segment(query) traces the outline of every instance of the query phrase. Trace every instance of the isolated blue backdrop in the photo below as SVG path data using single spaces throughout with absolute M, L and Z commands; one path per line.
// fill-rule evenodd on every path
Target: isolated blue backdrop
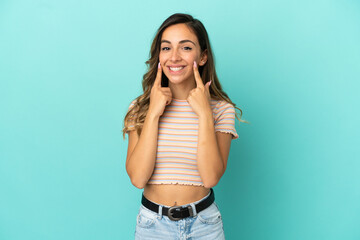
M 227 172 L 215 188 L 217 201 L 223 216 L 227 239 L 268 240 L 360 240 L 359 114 L 360 38 L 360 3 L 354 0 L 302 1 L 275 0 L 235 1 L 125 1 L 105 0 L 101 1 L 1 0 L 0 5 L 0 240 L 79 240 L 132 239 L 142 191 L 132 186 L 125 171 L 127 140 L 122 140 L 123 119 L 130 101 L 141 93 L 141 80 L 145 70 L 151 42 L 156 30 L 167 17 L 176 12 L 189 13 L 203 22 L 208 31 L 215 54 L 217 71 L 224 88 L 231 98 L 243 111 L 243 117 L 251 124 L 236 124 L 240 139 L 232 142 Z

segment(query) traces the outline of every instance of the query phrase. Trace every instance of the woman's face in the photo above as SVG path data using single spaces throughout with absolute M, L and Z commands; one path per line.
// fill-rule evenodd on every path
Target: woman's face
M 193 62 L 196 61 L 199 67 L 200 66 L 204 65 L 206 61 L 206 56 L 205 51 L 202 57 L 201 54 L 201 49 L 197 37 L 185 24 L 181 23 L 182 24 L 177 24 L 167 27 L 162 34 L 159 57 L 163 72 L 169 79 L 170 83 L 177 84 L 187 82 L 195 81 L 193 71 Z

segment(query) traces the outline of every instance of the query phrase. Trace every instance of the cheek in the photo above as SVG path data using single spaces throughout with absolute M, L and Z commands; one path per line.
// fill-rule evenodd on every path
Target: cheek
M 184 57 L 189 64 L 192 64 L 193 62 L 198 60 L 200 58 L 196 55 L 198 54 L 191 54 L 187 55 L 186 57 Z
M 163 61 L 163 56 L 160 52 L 159 56 L 159 60 L 161 64 Z
M 167 59 L 165 55 L 160 53 L 159 56 L 159 60 L 161 65 L 164 66 Z

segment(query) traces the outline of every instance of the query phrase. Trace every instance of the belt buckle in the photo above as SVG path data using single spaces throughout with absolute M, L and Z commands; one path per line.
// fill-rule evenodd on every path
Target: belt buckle
M 172 206 L 174 207 L 170 207 L 168 211 L 168 214 L 167 214 L 170 220 L 175 221 L 177 221 L 181 219 L 182 218 L 174 217 L 173 218 L 173 214 L 175 210 L 179 208 L 180 207 Z
M 169 208 L 167 215 L 168 216 L 170 220 L 175 221 L 177 221 L 182 219 L 184 218 L 178 217 L 174 217 L 173 214 L 176 209 L 180 209 L 183 207 L 179 207 L 173 206 Z M 189 210 L 190 216 L 194 216 L 193 211 L 191 206 L 190 205 L 186 208 Z

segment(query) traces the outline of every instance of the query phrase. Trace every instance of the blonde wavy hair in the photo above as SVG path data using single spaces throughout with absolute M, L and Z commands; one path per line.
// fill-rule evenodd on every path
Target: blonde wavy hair
M 238 116 L 238 112 L 236 112 L 236 117 L 239 121 L 249 123 L 246 121 L 241 119 L 242 114 L 242 110 L 235 105 L 223 90 L 216 73 L 215 66 L 215 61 L 210 44 L 207 32 L 203 24 L 198 20 L 187 14 L 177 13 L 167 18 L 158 29 L 151 46 L 150 54 L 150 58 L 145 62 L 148 68 L 148 70 L 143 76 L 142 84 L 143 94 L 137 97 L 133 102 L 134 103 L 129 109 L 124 119 L 123 137 L 125 137 L 126 132 L 136 130 L 138 135 L 140 136 L 141 132 L 150 103 L 150 93 L 157 74 L 157 67 L 159 60 L 160 47 L 162 35 L 166 28 L 172 25 L 183 23 L 192 29 L 198 40 L 201 48 L 201 52 L 207 50 L 207 61 L 204 66 L 199 66 L 199 72 L 204 84 L 211 80 L 210 91 L 211 98 L 217 100 L 223 100 L 231 104 L 240 111 L 240 117 Z M 168 86 L 168 79 L 164 73 L 162 75 L 162 86 Z

